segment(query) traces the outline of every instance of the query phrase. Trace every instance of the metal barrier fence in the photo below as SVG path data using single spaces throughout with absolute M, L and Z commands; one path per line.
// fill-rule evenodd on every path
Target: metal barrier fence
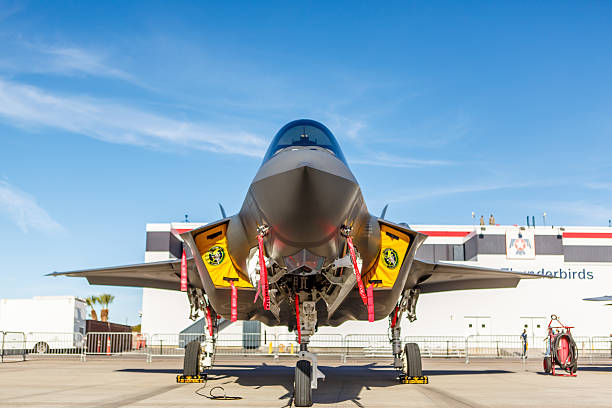
M 32 355 L 59 356 L 75 356 L 83 358 L 84 336 L 80 333 L 39 332 L 30 332 L 25 334 L 25 339 L 27 354 Z
M 388 336 L 383 334 L 351 334 L 344 336 L 344 340 L 346 353 L 346 357 L 388 357 L 392 355 L 392 347 Z
M 0 332 L 0 343 L 1 347 L 0 354 L 0 362 L 4 362 L 6 358 L 15 358 L 15 357 L 23 359 L 24 362 L 26 358 L 26 338 L 25 333 L 21 332 Z
M 109 356 L 113 355 L 130 356 L 143 356 L 147 355 L 147 336 L 139 333 L 125 332 L 89 332 L 85 337 L 83 351 L 83 355 L 104 355 Z
M 40 358 L 46 356 L 73 356 L 85 361 L 87 356 L 127 356 L 144 357 L 149 363 L 155 357 L 184 357 L 184 347 L 191 341 L 204 341 L 208 335 L 204 333 L 172 334 L 154 334 L 103 332 L 91 332 L 84 336 L 79 333 L 29 333 L 0 331 L 0 362 L 10 357 L 26 360 L 26 356 Z M 537 344 L 529 344 L 526 355 L 523 354 L 523 344 L 519 335 L 473 335 L 468 337 L 454 336 L 405 336 L 402 343 L 418 343 L 423 358 L 460 358 L 468 362 L 472 358 L 490 358 L 513 359 L 542 357 L 546 351 L 544 339 L 531 340 Z M 274 358 L 297 355 L 299 348 L 295 334 L 244 333 L 240 334 L 220 333 L 216 342 L 216 356 L 270 356 Z M 320 355 L 337 356 L 344 362 L 348 358 L 392 357 L 392 348 L 389 337 L 383 334 L 317 334 L 310 339 L 309 350 Z M 612 359 L 612 337 L 592 337 L 574 336 L 580 359 Z
M 404 339 L 404 343 L 418 343 L 422 357 L 432 358 L 436 357 L 449 358 L 464 358 L 467 351 L 466 337 L 456 336 L 406 336 Z
M 612 358 L 612 337 L 603 337 L 597 336 L 591 338 L 591 345 L 592 357 L 597 358 Z

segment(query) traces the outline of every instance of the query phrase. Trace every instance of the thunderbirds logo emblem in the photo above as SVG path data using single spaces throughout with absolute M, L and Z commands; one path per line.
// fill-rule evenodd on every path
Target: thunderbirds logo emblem
M 386 267 L 390 269 L 394 269 L 397 266 L 398 262 L 398 255 L 396 251 L 394 249 L 390 248 L 385 248 L 382 253 L 383 257 L 383 261 Z
M 214 266 L 221 264 L 225 256 L 225 252 L 223 248 L 219 246 L 213 246 L 204 256 L 204 257 L 206 261 L 209 265 Z
M 506 249 L 507 259 L 535 259 L 535 235 L 533 230 L 526 230 L 510 229 L 506 231 Z
M 527 248 L 531 248 L 530 240 L 528 239 L 524 239 L 520 233 L 519 232 L 518 238 L 512 239 L 511 239 L 509 247 L 510 248 L 514 247 L 515 253 L 516 256 L 526 255 L 526 252 L 525 252 Z

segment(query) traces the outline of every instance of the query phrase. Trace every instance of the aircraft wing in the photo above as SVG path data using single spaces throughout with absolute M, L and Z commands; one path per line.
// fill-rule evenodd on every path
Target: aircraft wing
M 544 276 L 525 273 L 478 267 L 474 266 L 445 263 L 432 263 L 421 261 L 416 259 L 413 261 L 411 274 L 414 273 L 418 278 L 418 283 L 421 293 L 427 293 L 458 290 L 499 288 L 509 288 L 516 287 L 521 279 L 525 279 L 542 278 Z
M 590 298 L 586 298 L 582 300 L 591 301 L 612 301 L 612 295 L 607 295 L 609 296 L 605 296 Z
M 85 277 L 91 285 L 101 285 L 143 287 L 173 290 L 180 290 L 180 273 L 181 259 L 122 266 L 91 269 L 63 272 L 54 272 L 46 276 L 60 276 Z M 193 287 L 203 288 L 198 274 L 193 259 L 188 259 L 188 280 Z

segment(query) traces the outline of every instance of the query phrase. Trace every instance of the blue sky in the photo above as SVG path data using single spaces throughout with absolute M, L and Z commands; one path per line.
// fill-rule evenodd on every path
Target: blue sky
M 612 6 L 606 2 L 386 2 L 234 3 L 204 4 L 197 2 L 0 2 L 0 298 L 42 295 L 87 295 L 109 291 L 118 297 L 110 311 L 112 321 L 137 323 L 142 293 L 138 289 L 90 287 L 84 280 L 42 277 L 49 272 L 143 261 L 146 222 L 181 221 L 186 213 L 194 222 L 219 219 L 218 201 L 230 212 L 237 211 L 268 142 L 283 124 L 299 117 L 313 118 L 326 124 L 337 136 L 373 214 L 390 202 L 387 217 L 399 222 L 471 224 L 471 211 L 487 216 L 491 211 L 502 224 L 524 223 L 525 215 L 535 215 L 538 223 L 544 210 L 552 224 L 607 226 L 612 214 L 612 41 Z

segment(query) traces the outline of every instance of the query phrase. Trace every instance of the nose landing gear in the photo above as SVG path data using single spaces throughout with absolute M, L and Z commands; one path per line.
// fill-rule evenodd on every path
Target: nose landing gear
M 295 298 L 297 329 L 297 339 L 300 346 L 300 350 L 298 354 L 298 360 L 296 364 L 294 384 L 294 405 L 297 407 L 307 407 L 312 406 L 312 390 L 317 388 L 319 378 L 324 381 L 325 375 L 318 368 L 318 363 L 316 354 L 309 352 L 308 349 L 309 338 L 315 333 L 317 315 L 314 301 L 305 301 L 300 303 L 298 293 Z

